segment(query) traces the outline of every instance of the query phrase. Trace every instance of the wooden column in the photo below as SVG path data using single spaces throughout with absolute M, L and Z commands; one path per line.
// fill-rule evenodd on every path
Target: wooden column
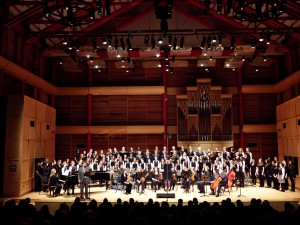
M 238 85 L 239 103 L 239 124 L 240 142 L 240 147 L 244 149 L 245 145 L 244 140 L 244 133 L 243 129 L 244 121 L 244 103 L 242 89 L 242 71 L 241 67 L 238 71 Z
M 87 125 L 90 126 L 92 125 L 92 95 L 90 94 L 88 94 L 87 97 L 88 104 L 87 115 L 88 113 L 87 118 Z M 91 147 L 91 133 L 87 133 L 87 150 L 88 152 Z M 89 69 L 88 78 L 88 86 L 91 87 L 92 85 L 92 69 Z
M 25 86 L 26 84 L 24 80 L 22 81 L 21 82 L 21 95 L 25 95 Z
M 5 84 L 4 73 L 1 69 L 0 72 L 0 96 L 4 96 L 5 90 Z
M 162 63 L 162 73 L 163 77 L 164 91 L 162 95 L 163 113 L 163 124 L 164 128 L 163 141 L 163 146 L 167 146 L 168 139 L 167 124 L 167 81 L 166 64 L 164 60 Z

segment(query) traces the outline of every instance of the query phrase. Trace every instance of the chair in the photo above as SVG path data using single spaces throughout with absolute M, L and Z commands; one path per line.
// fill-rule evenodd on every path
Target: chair
M 41 179 L 41 192 L 40 190 L 39 194 L 42 192 L 46 192 L 46 194 L 48 193 L 49 189 L 49 184 L 48 177 L 46 176 L 42 176 Z
M 57 186 L 50 186 L 48 187 L 49 193 L 50 196 L 54 196 L 54 194 L 56 190 Z
M 125 190 L 125 186 L 121 183 L 121 177 L 119 176 L 117 177 L 115 177 L 114 182 L 114 187 L 116 191 L 115 190 L 115 194 L 119 189 L 122 193 L 123 190 Z
M 227 185 L 223 186 L 222 189 L 223 194 L 225 191 L 229 191 L 228 192 L 230 196 L 230 192 L 232 188 L 232 183 L 228 184 L 230 183 L 228 181 Z

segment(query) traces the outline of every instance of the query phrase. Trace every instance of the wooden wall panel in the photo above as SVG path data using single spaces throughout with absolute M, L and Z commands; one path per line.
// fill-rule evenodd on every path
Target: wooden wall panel
M 239 116 L 240 118 L 239 103 L 239 96 L 237 95 L 232 95 L 232 113 L 233 125 L 238 125 L 240 124 L 240 120 Z
M 147 118 L 146 116 L 147 121 L 147 125 L 158 125 L 163 124 L 163 106 L 162 95 L 148 95 L 147 98 Z
M 83 65 L 79 65 L 82 66 L 79 68 L 84 69 L 80 72 L 68 72 L 64 71 L 62 67 L 64 65 L 58 65 L 56 69 L 56 78 L 55 82 L 56 86 L 64 87 L 81 86 L 87 86 L 88 84 L 88 72 L 87 67 L 85 68 L 81 68 L 85 66 Z
M 109 118 L 109 111 L 108 100 L 108 96 L 104 96 L 100 95 L 102 96 L 92 96 L 92 124 L 95 125 L 106 125 L 110 123 Z
M 55 158 L 58 159 L 63 159 L 70 158 L 71 156 L 71 149 L 75 148 L 75 146 L 71 146 L 71 135 L 67 135 L 59 134 L 61 135 L 56 135 L 55 150 Z
M 276 122 L 276 114 L 274 113 L 276 110 L 276 99 L 275 95 L 271 94 L 245 94 L 244 97 L 244 124 L 275 124 Z
M 108 96 L 108 101 L 109 117 L 110 125 L 127 125 L 127 96 Z
M 87 121 L 87 96 L 56 96 L 56 105 L 55 105 L 57 112 L 57 125 L 86 125 Z
M 113 135 L 109 134 L 108 137 L 109 135 L 109 148 L 113 148 L 115 147 L 120 150 L 122 146 L 127 146 L 127 135 L 120 135 L 122 134 L 117 135 Z
M 249 146 L 253 154 L 253 158 L 257 159 L 256 160 L 260 157 L 264 158 L 271 156 L 278 156 L 277 137 L 276 133 L 257 133 L 253 134 L 245 134 L 245 147 Z M 253 145 L 255 143 L 256 147 L 251 147 L 248 145 Z
M 128 107 L 126 108 L 128 111 L 128 125 L 141 125 L 146 124 L 147 118 L 147 110 L 148 112 L 147 103 L 147 97 L 145 96 L 128 96 Z
M 274 78 L 274 74 L 276 74 L 276 66 L 264 67 L 262 66 L 258 67 L 259 71 L 258 72 L 254 71 L 256 70 L 255 66 L 250 64 L 246 62 L 247 63 L 243 63 L 242 71 L 243 77 L 243 84 L 273 84 L 277 81 Z
M 100 149 L 104 150 L 105 153 L 109 147 L 108 142 L 109 138 L 108 140 L 108 134 L 93 134 L 91 137 L 91 144 L 92 142 L 91 146 L 93 149 L 100 150 Z
M 167 98 L 167 125 L 170 126 L 176 126 L 177 124 L 177 100 L 175 95 L 168 95 Z

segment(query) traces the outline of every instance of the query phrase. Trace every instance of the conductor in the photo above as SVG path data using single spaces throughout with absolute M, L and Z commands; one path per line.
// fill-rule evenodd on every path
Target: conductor
M 82 200 L 87 199 L 89 200 L 90 198 L 88 192 L 88 188 L 90 181 L 90 173 L 92 170 L 90 166 L 88 165 L 87 165 L 86 161 L 83 161 L 83 163 L 81 167 L 79 168 L 78 173 L 78 182 L 80 186 L 80 199 Z M 85 194 L 85 199 L 83 196 L 83 191 Z

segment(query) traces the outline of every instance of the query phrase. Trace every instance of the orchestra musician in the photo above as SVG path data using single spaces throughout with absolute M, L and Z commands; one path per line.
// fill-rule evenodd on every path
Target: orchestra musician
M 131 194 L 132 186 L 130 175 L 129 173 L 128 175 L 126 169 L 124 169 L 122 174 L 121 177 L 121 184 L 125 186 L 126 194 Z
M 213 185 L 217 180 L 217 188 L 216 188 L 217 190 L 216 197 L 219 197 L 220 192 L 222 187 L 227 185 L 228 183 L 227 171 L 225 170 L 218 169 L 220 170 L 216 173 L 219 173 L 219 175 L 212 184 L 211 187 L 215 185 Z
M 161 172 L 160 173 L 158 168 L 154 168 L 154 171 L 152 179 L 152 187 L 155 191 L 155 192 L 160 189 L 161 185 L 162 187 L 163 176 Z
M 204 169 L 204 170 L 201 174 L 201 180 L 196 182 L 197 184 L 197 188 L 198 186 L 199 193 L 205 193 L 205 188 L 204 190 L 205 185 L 211 185 L 211 184 L 214 179 L 211 174 L 211 172 L 209 166 L 205 166 Z
M 177 182 L 177 178 L 175 173 L 173 173 L 171 178 L 170 181 L 170 187 L 169 191 L 172 190 L 174 190 L 175 186 Z
M 146 181 L 145 176 L 143 176 L 141 177 L 136 179 L 137 191 L 137 193 L 143 194 L 145 191 L 146 185 Z M 141 192 L 140 190 L 141 187 Z

